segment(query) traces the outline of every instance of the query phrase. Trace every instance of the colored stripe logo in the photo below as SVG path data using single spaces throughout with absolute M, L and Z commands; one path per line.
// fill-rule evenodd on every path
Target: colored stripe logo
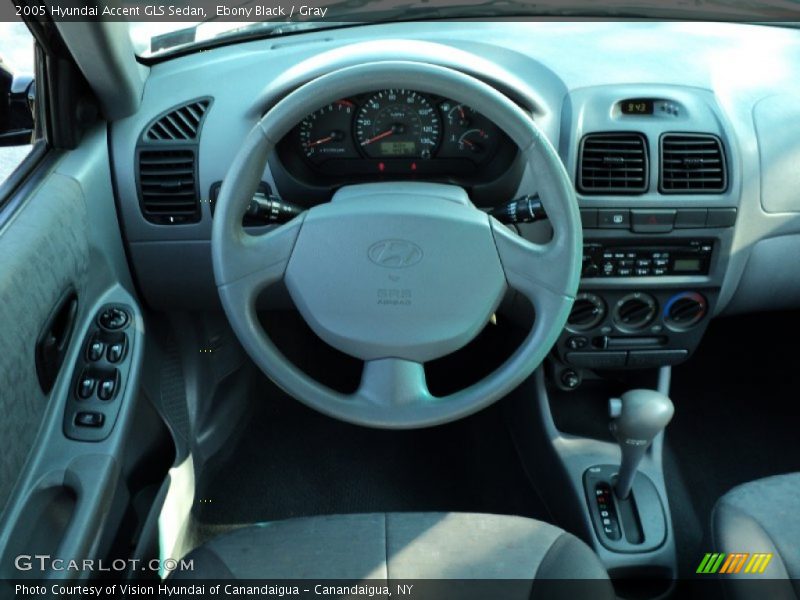
M 773 555 L 772 553 L 706 553 L 695 573 L 702 574 L 737 574 L 741 573 L 754 574 L 762 574 L 766 569 Z

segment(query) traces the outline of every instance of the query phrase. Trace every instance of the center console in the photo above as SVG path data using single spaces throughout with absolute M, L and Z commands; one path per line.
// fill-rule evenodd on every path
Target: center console
M 677 575 L 674 534 L 662 463 L 663 431 L 673 410 L 681 411 L 681 398 L 668 398 L 671 368 L 689 359 L 700 343 L 709 322 L 717 311 L 737 223 L 741 176 L 736 170 L 738 149 L 711 92 L 673 86 L 624 85 L 591 87 L 571 92 L 563 106 L 560 151 L 573 175 L 583 224 L 583 263 L 579 290 L 567 322 L 544 369 L 538 370 L 534 388 L 520 394 L 510 425 L 527 467 L 535 481 L 548 481 L 539 489 L 559 522 L 585 538 L 596 551 L 615 580 L 644 576 L 671 582 Z M 598 424 L 589 438 L 586 432 L 558 428 L 554 415 L 583 410 L 582 420 Z M 627 387 L 628 391 L 617 399 L 617 387 Z M 575 418 L 559 422 L 575 425 Z M 610 437 L 608 425 L 618 431 Z

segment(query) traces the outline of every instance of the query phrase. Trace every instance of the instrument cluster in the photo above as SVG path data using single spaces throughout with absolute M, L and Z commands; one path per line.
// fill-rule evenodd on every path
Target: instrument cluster
M 405 89 L 385 89 L 336 101 L 320 108 L 301 121 L 279 145 L 279 154 L 285 166 L 299 179 L 343 182 L 388 178 L 419 178 L 443 180 L 461 183 L 475 183 L 492 181 L 507 171 L 517 153 L 516 146 L 493 122 L 467 105 L 441 97 Z

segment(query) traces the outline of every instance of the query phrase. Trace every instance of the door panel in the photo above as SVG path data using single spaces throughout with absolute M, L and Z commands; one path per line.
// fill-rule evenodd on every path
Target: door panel
M 138 462 L 164 433 L 140 388 L 144 350 L 144 318 L 136 299 L 125 256 L 112 187 L 106 125 L 99 124 L 85 134 L 78 148 L 60 154 L 39 176 L 39 183 L 21 192 L 0 210 L 0 410 L 0 543 L 0 584 L 4 578 L 33 577 L 87 578 L 91 572 L 60 571 L 50 572 L 15 570 L 14 556 L 41 553 L 69 560 L 100 559 L 109 552 L 137 489 L 130 488 Z M 49 393 L 42 392 L 36 369 L 36 342 L 60 302 L 74 292 L 78 301 L 71 338 L 63 349 L 64 361 Z M 87 371 L 117 379 L 112 398 L 101 397 L 99 379 L 90 398 L 79 397 L 76 384 Z M 90 357 L 87 348 L 101 334 L 106 342 L 124 340 L 124 357 L 114 361 Z M 123 330 L 102 330 L 102 315 L 111 308 L 121 308 L 128 316 Z M 102 430 L 78 421 L 82 410 L 105 416 Z M 55 323 L 54 337 L 61 335 L 63 324 Z
M 4 506 L 31 449 L 48 405 L 48 398 L 41 389 L 36 370 L 36 343 L 49 317 L 63 296 L 71 290 L 76 291 L 79 304 L 84 301 L 89 268 L 88 215 L 86 201 L 76 180 L 52 172 L 41 186 L 15 213 L 0 230 L 0 349 L 0 409 L 4 417 L 0 422 L 0 507 Z

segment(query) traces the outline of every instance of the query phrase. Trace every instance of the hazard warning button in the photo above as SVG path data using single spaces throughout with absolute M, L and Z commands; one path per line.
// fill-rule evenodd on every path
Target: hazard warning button
M 672 231 L 674 225 L 676 213 L 676 209 L 663 209 L 641 210 L 635 209 L 631 211 L 631 223 L 633 231 L 639 233 L 664 233 Z

